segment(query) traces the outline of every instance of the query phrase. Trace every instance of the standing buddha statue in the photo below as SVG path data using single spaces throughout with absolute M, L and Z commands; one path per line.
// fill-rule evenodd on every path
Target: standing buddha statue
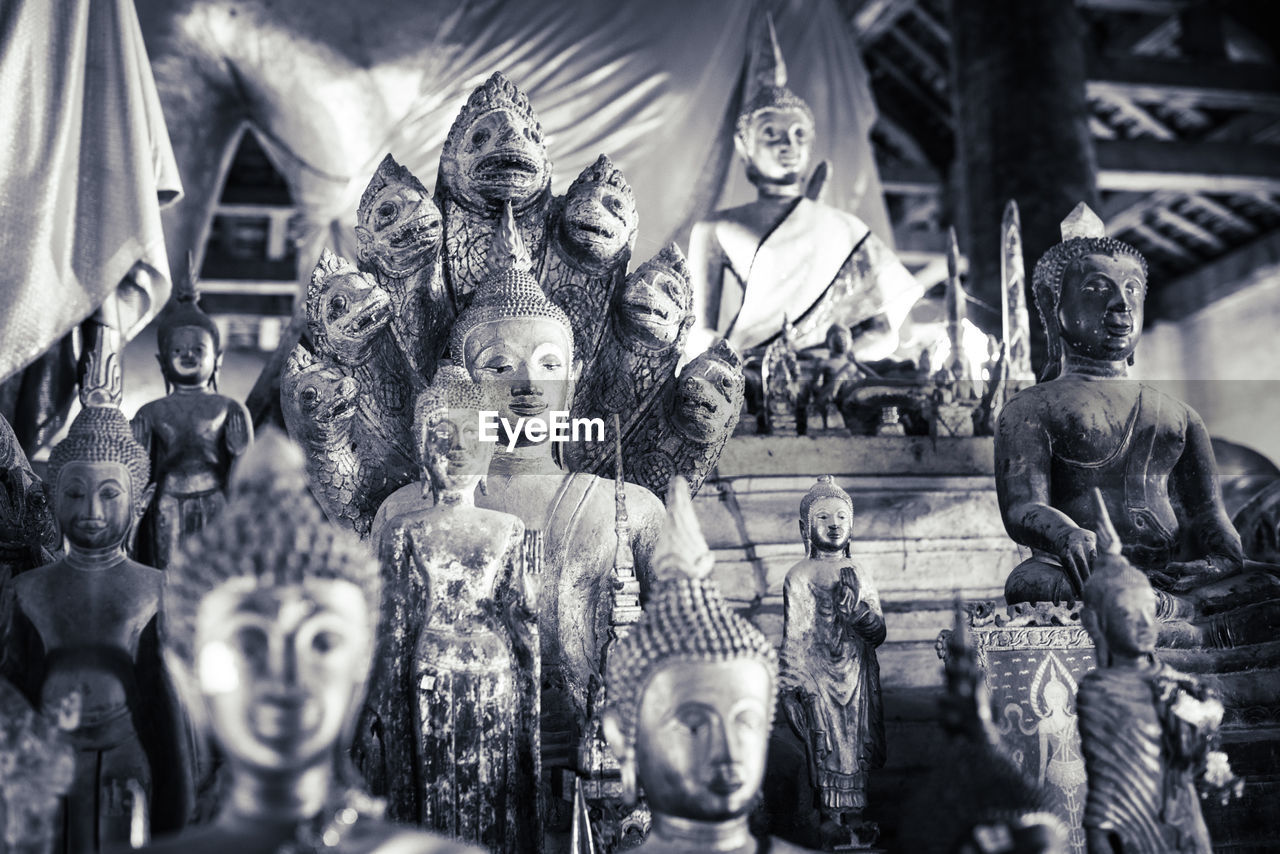
M 176 293 L 174 303 L 158 322 L 158 358 L 168 394 L 141 407 L 131 422 L 136 439 L 150 454 L 152 478 L 156 486 L 155 502 L 144 521 L 137 557 L 163 570 L 185 538 L 199 531 L 225 504 L 224 490 L 231 465 L 252 441 L 253 425 L 244 404 L 217 393 L 217 375 L 223 358 L 218 328 L 197 304 L 198 294 L 193 281 Z
M 395 630 L 384 632 L 361 735 L 371 734 L 378 743 L 365 753 L 380 767 L 365 767 L 366 780 L 384 779 L 392 818 L 482 845 L 492 851 L 534 850 L 541 835 L 537 813 L 537 670 L 526 665 L 537 660 L 538 566 L 526 564 L 525 526 L 515 515 L 475 507 L 475 489 L 487 469 L 495 445 L 478 441 L 478 412 L 484 409 L 479 388 L 461 368 L 446 365 L 416 403 L 415 434 L 419 442 L 423 480 L 392 495 L 383 506 L 389 511 L 380 533 L 384 588 L 381 620 Z
M 382 821 L 380 803 L 360 791 L 347 754 L 375 650 L 379 607 L 379 567 L 370 550 L 351 533 L 327 522 L 307 492 L 301 451 L 274 430 L 264 434 L 233 470 L 225 510 L 175 557 L 164 591 L 164 653 L 194 723 L 214 740 L 225 761 L 224 803 L 213 823 L 153 843 L 144 850 L 155 852 L 269 854 L 399 852 L 430 854 L 474 852 L 463 845 Z
M 825 475 L 801 499 L 799 524 L 807 556 L 789 570 L 784 583 L 784 621 L 781 676 L 783 705 L 791 724 L 806 745 L 811 783 L 817 791 L 825 836 L 847 843 L 874 834 L 874 829 L 857 820 L 867 804 L 868 774 L 885 763 L 885 741 L 878 661 L 874 650 L 885 640 L 886 630 L 878 594 L 870 575 L 851 561 L 849 545 L 854 514 L 850 496 Z
M 1099 666 L 1081 680 L 1076 700 L 1082 748 L 1089 783 L 1083 821 L 1090 854 L 1156 854 L 1160 852 L 1207 854 L 1213 850 L 1200 808 L 1201 795 L 1239 793 L 1242 783 L 1232 775 L 1226 756 L 1216 750 L 1217 732 L 1224 713 L 1224 705 L 1194 678 L 1159 662 L 1155 652 L 1158 626 L 1156 594 L 1147 577 L 1122 556 L 1121 544 L 1100 501 L 1099 556 L 1084 588 L 1082 621 L 1095 646 Z
M 755 202 L 716 212 L 710 220 L 696 223 L 689 239 L 696 325 L 688 340 L 690 356 L 700 352 L 718 335 L 744 355 L 762 349 L 779 336 L 779 322 L 785 310 L 796 320 L 799 349 L 821 343 L 829 325 L 834 322 L 863 331 L 854 342 L 854 351 L 862 360 L 888 357 L 897 349 L 900 327 L 922 290 L 889 248 L 857 217 L 807 197 L 807 175 L 815 130 L 815 116 L 807 103 L 786 87 L 786 68 L 770 21 L 755 56 L 756 79 L 749 81 L 748 98 L 737 122 L 734 144 L 759 195 Z
M 192 792 L 184 726 L 161 663 L 156 624 L 164 573 L 127 558 L 126 546 L 153 493 L 147 452 L 135 441 L 127 419 L 118 408 L 121 392 L 120 371 L 114 354 L 104 357 L 100 348 L 93 353 L 81 397 L 83 407 L 63 441 L 50 454 L 48 475 L 55 515 L 65 540 L 65 557 L 12 579 L 15 615 L 5 650 L 4 672 L 39 712 L 54 715 L 73 694 L 82 701 L 78 724 L 68 733 L 76 752 L 75 776 L 65 801 L 65 817 L 55 850 L 81 854 L 115 844 L 142 844 L 150 833 L 179 829 L 187 819 Z
M 777 656 L 769 640 L 725 602 L 711 574 L 714 560 L 699 529 L 686 483 L 675 477 L 668 488 L 668 519 L 654 554 L 655 588 L 642 620 L 611 649 L 606 676 L 607 706 L 602 722 L 603 732 L 620 765 L 625 799 L 634 802 L 642 790 L 652 814 L 652 831 L 638 851 L 644 854 L 673 854 L 711 851 L 756 854 L 803 851 L 774 837 L 756 838 L 749 829 L 748 817 L 761 786 L 777 687 Z

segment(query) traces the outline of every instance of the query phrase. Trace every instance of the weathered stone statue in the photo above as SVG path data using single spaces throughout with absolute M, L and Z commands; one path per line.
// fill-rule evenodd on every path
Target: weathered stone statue
M 306 492 L 301 452 L 275 431 L 266 432 L 234 468 L 225 511 L 174 559 L 164 591 L 166 663 L 177 678 L 192 719 L 213 738 L 225 759 L 227 776 L 222 808 L 215 822 L 151 844 L 146 850 L 161 852 L 361 852 L 462 852 L 462 845 L 380 820 L 381 805 L 357 788 L 346 754 L 376 645 L 380 586 L 377 560 L 352 534 L 326 521 Z
M 1243 785 L 1231 773 L 1225 754 L 1217 752 L 1217 731 L 1224 714 L 1223 704 L 1196 679 L 1159 662 L 1155 652 L 1158 628 L 1157 596 L 1147 577 L 1122 556 L 1121 546 L 1104 508 L 1100 514 L 1099 555 L 1084 587 L 1082 621 L 1096 647 L 1098 666 L 1081 680 L 1076 701 L 1088 786 L 1083 822 L 1090 854 L 1155 854 L 1159 852 L 1193 852 L 1207 854 L 1213 850 L 1201 812 L 1198 788 L 1220 795 Z
M 1280 579 L 1268 572 L 1246 570 L 1240 540 L 1224 510 L 1208 433 L 1198 415 L 1185 404 L 1126 376 L 1141 329 L 1147 281 L 1145 260 L 1133 247 L 1105 236 L 1102 222 L 1082 203 L 1063 224 L 1063 243 L 1049 250 L 1036 266 L 1035 294 L 1051 347 L 1046 381 L 1011 396 L 999 415 L 996 438 L 996 478 L 1002 516 L 1010 536 L 1034 553 L 1011 573 L 1004 592 L 1009 603 L 1078 599 L 1097 554 L 1094 488 L 1100 489 L 1107 512 L 1115 522 L 1127 559 L 1148 576 L 1156 589 L 1167 642 L 1182 645 L 1234 645 L 1271 639 L 1268 604 L 1280 601 Z
M 183 724 L 162 667 L 157 637 L 157 617 L 164 574 L 127 558 L 125 548 L 152 495 L 147 452 L 136 442 L 119 405 L 121 387 L 118 363 L 99 349 L 93 354 L 81 398 L 83 407 L 64 440 L 53 449 L 48 464 L 54 511 L 66 543 L 66 556 L 51 564 L 25 573 L 11 581 L 15 602 L 12 628 L 5 649 L 5 674 L 41 713 L 55 715 L 70 695 L 79 695 L 82 706 L 78 724 L 69 734 L 76 751 L 76 775 L 65 800 L 65 818 L 56 851 L 91 852 L 112 844 L 144 843 L 150 833 L 181 828 L 189 810 L 192 790 Z
M 7 420 L 0 416 L 0 591 L 7 589 L 10 578 L 28 570 L 52 561 L 60 549 L 60 539 L 43 481 L 35 473 Z M 9 623 L 10 597 L 0 595 L 0 637 Z
M 477 412 L 485 408 L 478 388 L 461 368 L 443 367 L 416 404 L 415 422 L 424 473 L 424 483 L 411 485 L 416 502 L 398 492 L 383 505 L 393 504 L 380 534 L 384 584 L 382 622 L 394 630 L 384 632 L 361 733 L 373 741 L 362 770 L 371 783 L 384 779 L 392 817 L 500 852 L 537 849 L 542 832 L 537 813 L 538 696 L 537 645 L 538 566 L 526 565 L 525 526 L 516 516 L 474 507 L 476 484 L 483 478 L 495 445 L 478 441 Z
M 796 322 L 800 349 L 820 343 L 831 322 L 861 330 L 853 349 L 863 359 L 884 358 L 898 349 L 898 330 L 921 291 L 914 279 L 882 241 L 859 218 L 807 197 L 806 185 L 816 120 L 810 106 L 786 87 L 786 70 L 770 21 L 764 42 L 757 50 L 756 66 L 760 71 L 737 123 L 735 146 L 760 197 L 753 203 L 715 213 L 713 219 L 696 224 L 689 240 L 697 326 L 690 338 L 689 353 L 701 352 L 715 336 L 724 336 L 739 353 L 761 348 L 777 337 L 781 315 L 787 310 Z
M 589 682 L 599 674 L 599 654 L 607 635 L 607 608 L 603 607 L 617 548 L 613 483 L 591 474 L 565 472 L 556 461 L 556 444 L 520 430 L 512 451 L 504 428 L 488 473 L 486 494 L 477 496 L 477 506 L 518 516 L 528 529 L 544 532 L 546 575 L 538 611 L 542 653 L 543 758 L 551 765 L 570 763 L 585 717 Z M 510 217 L 492 242 L 490 274 L 478 285 L 470 305 L 460 315 L 452 333 L 451 350 L 455 359 L 484 389 L 489 404 L 512 426 L 522 419 L 546 419 L 569 408 L 579 370 L 569 318 L 546 298 L 530 271 L 528 256 Z M 661 503 L 644 487 L 625 485 L 631 543 L 643 595 L 648 593 L 649 557 L 662 520 Z
M 76 754 L 66 733 L 79 726 L 80 694 L 70 694 L 54 715 L 38 714 L 20 693 L 7 681 L 0 679 L 0 830 L 1 849 L 12 854 L 49 854 L 59 834 L 59 814 L 63 799 L 75 778 Z
M 604 733 L 620 764 L 624 789 L 633 801 L 642 790 L 652 813 L 652 830 L 639 852 L 668 854 L 715 851 L 761 854 L 804 850 L 774 838 L 755 839 L 748 827 L 748 815 L 762 783 L 777 684 L 777 654 L 766 637 L 725 603 L 711 574 L 713 558 L 698 527 L 687 485 L 675 478 L 668 489 L 668 518 L 653 559 L 657 582 L 643 619 L 612 650 L 605 679 L 609 703 L 603 721 Z
M 874 828 L 858 820 L 866 806 L 869 772 L 885 764 L 885 742 L 878 662 L 875 651 L 887 635 L 879 597 L 870 575 L 851 560 L 849 543 L 854 515 L 851 498 L 825 475 L 805 494 L 800 506 L 800 529 L 807 557 L 790 568 L 784 583 L 784 621 L 780 693 L 789 721 L 807 748 L 810 776 L 824 821 L 824 837 L 843 836 L 843 842 L 874 842 Z
M 175 301 L 158 322 L 158 358 L 168 394 L 141 407 L 132 420 L 134 435 L 150 455 L 152 479 L 156 487 L 154 502 L 143 522 L 136 551 L 138 557 L 153 567 L 164 569 L 185 538 L 200 530 L 225 504 L 224 490 L 231 465 L 252 441 L 252 422 L 243 403 L 217 393 L 217 374 L 223 358 L 218 328 L 199 307 L 197 290 L 192 282 L 175 294 Z

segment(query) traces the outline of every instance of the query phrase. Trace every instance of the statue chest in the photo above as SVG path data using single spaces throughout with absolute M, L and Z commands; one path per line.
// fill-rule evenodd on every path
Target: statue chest
M 205 399 L 184 397 L 179 399 L 171 398 L 164 402 L 171 404 L 152 414 L 150 421 L 153 445 L 157 451 L 156 455 L 163 468 L 176 468 L 195 461 L 213 463 L 219 461 L 221 439 L 226 427 L 227 409 L 218 398 Z

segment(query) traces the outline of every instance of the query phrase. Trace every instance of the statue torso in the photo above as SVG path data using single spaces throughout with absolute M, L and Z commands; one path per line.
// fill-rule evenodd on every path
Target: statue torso
M 143 423 L 148 434 L 155 468 L 153 478 L 163 491 L 184 493 L 223 488 L 232 460 L 225 435 L 229 419 L 240 404 L 227 396 L 211 393 L 175 393 L 147 404 L 138 411 L 135 421 Z

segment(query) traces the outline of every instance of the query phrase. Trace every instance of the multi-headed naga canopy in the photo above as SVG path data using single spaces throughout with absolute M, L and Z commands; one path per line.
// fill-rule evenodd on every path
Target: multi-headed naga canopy
M 515 221 L 512 207 L 508 201 L 504 209 L 503 219 L 490 244 L 487 275 L 477 287 L 470 304 L 460 315 L 454 325 L 451 337 L 451 349 L 455 363 L 461 365 L 464 357 L 463 345 L 468 335 L 478 326 L 488 322 L 517 318 L 545 318 L 553 320 L 562 326 L 572 346 L 572 330 L 567 315 L 546 297 L 539 283 L 532 273 L 532 263 Z
M 644 618 L 613 649 L 606 666 L 606 692 L 619 717 L 624 737 L 634 743 L 640 703 L 649 680 L 665 665 L 680 662 L 720 662 L 752 659 L 764 665 L 776 686 L 778 664 L 776 650 L 763 633 L 728 605 L 711 573 L 714 562 L 694 514 L 688 485 L 682 477 L 673 478 L 668 491 L 666 524 L 650 559 L 657 579 L 656 589 L 645 608 Z

